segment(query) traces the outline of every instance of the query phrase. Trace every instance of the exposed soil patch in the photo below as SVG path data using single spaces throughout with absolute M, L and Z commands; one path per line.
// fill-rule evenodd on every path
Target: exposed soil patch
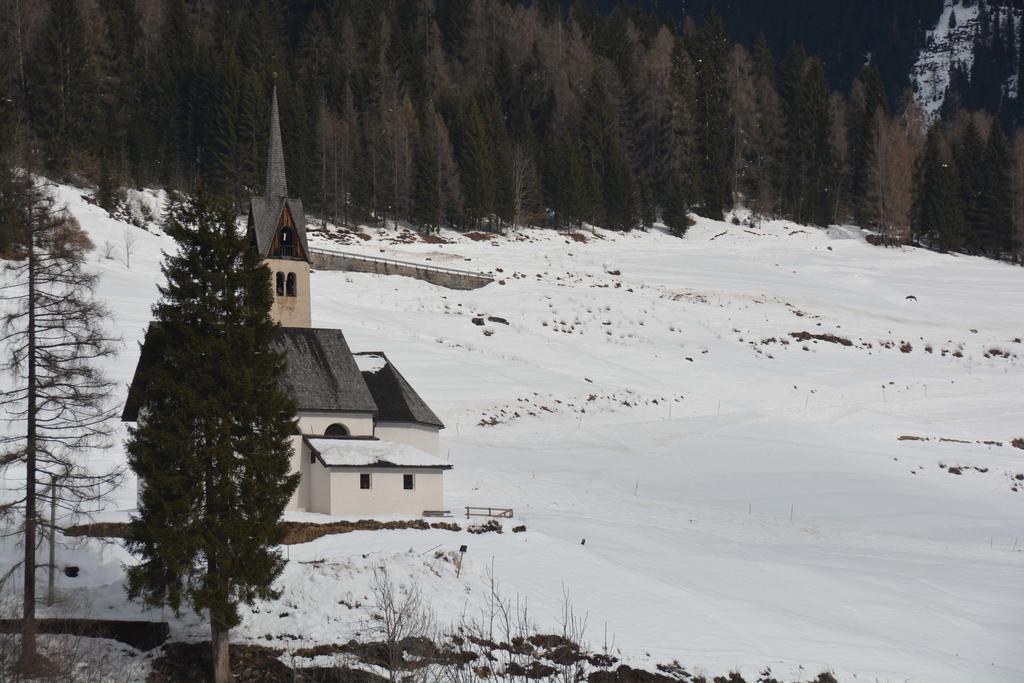
M 901 435 L 897 437 L 897 441 L 919 441 L 923 442 L 932 441 L 936 441 L 942 443 L 971 444 L 976 444 L 999 447 L 1004 447 L 1004 442 L 996 440 L 983 440 L 981 439 L 972 441 L 963 439 L 944 437 L 931 437 L 915 435 Z
M 568 237 L 574 241 L 580 243 L 585 243 L 588 241 L 586 236 L 584 234 L 577 232 L 569 232 Z
M 588 677 L 588 683 L 678 683 L 680 678 L 659 673 L 655 673 L 633 668 L 627 665 L 620 665 L 617 669 L 608 671 L 592 671 Z
M 374 531 L 410 529 L 419 530 L 437 529 L 451 531 L 461 531 L 462 527 L 453 522 L 437 522 L 429 523 L 421 519 L 382 522 L 375 520 L 344 521 L 325 523 L 295 522 L 284 522 L 285 535 L 282 544 L 289 545 L 309 542 L 326 535 L 349 533 L 355 531 Z M 63 532 L 68 536 L 75 537 L 82 536 L 100 538 L 126 538 L 129 526 L 128 522 L 88 524 L 70 527 Z
M 940 463 L 939 467 L 946 470 L 950 474 L 959 476 L 972 471 L 980 473 L 987 473 L 990 469 L 986 467 L 963 465 L 947 465 Z
M 345 521 L 319 524 L 303 522 L 284 522 L 285 534 L 282 544 L 287 545 L 310 542 L 326 535 L 348 533 L 355 531 L 372 531 L 412 529 L 419 530 L 438 529 L 450 531 L 461 531 L 462 529 L 458 524 L 451 522 L 439 522 L 429 523 L 421 519 L 382 522 L 375 520 L 360 520 L 353 522 Z
M 464 236 L 474 241 L 488 241 L 493 239 L 497 236 L 495 234 L 478 231 L 472 231 L 464 234 Z
M 595 683 L 749 683 L 737 672 L 712 678 L 691 674 L 677 662 L 657 665 L 656 672 L 621 665 L 613 669 L 618 659 L 609 655 L 588 652 L 572 641 L 560 635 L 535 634 L 527 638 L 516 637 L 510 642 L 496 642 L 471 636 L 452 635 L 447 643 L 439 645 L 426 638 L 409 638 L 401 642 L 401 672 L 412 673 L 429 664 L 439 665 L 450 672 L 451 680 L 466 680 L 465 676 L 489 679 L 561 680 L 567 679 Z M 333 667 L 290 667 L 281 660 L 282 651 L 264 645 L 231 645 L 231 666 L 235 681 L 239 683 L 292 683 L 298 680 L 331 683 L 382 683 L 388 679 L 371 672 L 344 665 Z M 147 683 L 188 683 L 210 680 L 212 675 L 210 643 L 176 643 L 165 644 L 162 655 L 155 660 Z M 295 659 L 347 655 L 364 664 L 387 669 L 387 649 L 384 642 L 361 643 L 354 640 L 340 644 L 323 644 L 289 653 Z M 835 678 L 823 671 L 813 683 L 835 683 Z M 779 683 L 766 668 L 758 680 L 768 683 Z
M 37 622 L 39 632 L 47 634 L 71 635 L 111 639 L 128 645 L 140 651 L 148 651 L 163 644 L 169 636 L 169 625 L 164 622 L 117 620 L 39 618 Z M 21 629 L 21 619 L 1 619 L 0 624 L 0 633 L 19 633 Z
M 192 683 L 212 680 L 212 651 L 209 643 L 186 643 L 174 642 L 166 645 L 161 656 L 154 660 L 151 674 L 146 678 L 147 683 Z M 278 659 L 279 652 L 263 646 L 234 644 L 230 648 L 230 660 L 232 673 L 237 683 L 290 683 L 295 680 L 293 671 Z

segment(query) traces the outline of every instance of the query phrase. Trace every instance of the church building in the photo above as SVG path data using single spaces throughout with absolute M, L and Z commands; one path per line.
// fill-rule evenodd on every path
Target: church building
M 301 473 L 301 482 L 287 509 L 343 516 L 419 515 L 443 510 L 443 473 L 452 466 L 439 457 L 439 431 L 444 424 L 381 351 L 353 353 L 340 329 L 312 328 L 311 320 L 310 263 L 302 201 L 288 196 L 276 87 L 271 106 L 270 142 L 264 196 L 251 196 L 246 227 L 251 246 L 263 257 L 270 270 L 274 298 L 270 316 L 281 325 L 275 344 L 287 359 L 282 385 L 296 403 L 299 431 L 292 439 L 292 471 Z M 157 360 L 158 352 L 145 342 L 121 419 L 134 423 L 145 419 L 137 407 L 146 364 Z

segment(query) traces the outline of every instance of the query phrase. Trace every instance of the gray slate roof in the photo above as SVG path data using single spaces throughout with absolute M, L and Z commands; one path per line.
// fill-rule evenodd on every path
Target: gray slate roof
M 377 357 L 386 362 L 379 370 L 373 371 L 363 370 L 362 376 L 377 406 L 377 421 L 382 422 L 411 422 L 444 428 L 444 424 L 382 352 L 361 352 L 354 355 L 362 358 Z
M 277 90 L 275 85 L 273 89 L 271 108 L 270 139 L 264 192 L 267 197 L 288 197 L 285 165 L 278 110 Z
M 286 369 L 281 385 L 292 396 L 298 410 L 337 412 L 358 412 L 377 413 L 378 408 L 357 366 L 341 330 L 313 328 L 281 328 L 274 345 L 287 356 Z
M 277 349 L 286 353 L 286 368 L 281 381 L 282 388 L 292 397 L 298 410 L 337 412 L 377 413 L 377 406 L 357 366 L 341 330 L 298 328 L 281 328 L 274 344 Z M 141 346 L 140 356 L 121 417 L 123 421 L 137 422 L 140 403 L 147 384 L 147 370 L 163 358 L 163 344 L 168 343 L 165 335 L 155 334 L 158 322 L 151 322 Z

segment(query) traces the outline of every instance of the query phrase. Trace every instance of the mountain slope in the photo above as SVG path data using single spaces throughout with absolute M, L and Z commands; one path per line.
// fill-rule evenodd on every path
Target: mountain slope
M 984 259 L 868 246 L 856 228 L 818 230 L 776 221 L 754 227 L 700 219 L 684 240 L 660 232 L 584 235 L 585 243 L 547 230 L 479 242 L 442 230 L 449 244 L 427 244 L 393 231 L 369 231 L 367 241 L 347 236 L 346 250 L 493 271 L 500 281 L 472 292 L 449 291 L 409 278 L 327 272 L 312 275 L 313 324 L 344 329 L 353 350 L 384 350 L 447 424 L 441 446 L 455 467 L 446 480 L 447 506 L 512 506 L 527 533 L 473 535 L 440 531 L 354 533 L 290 547 L 282 598 L 246 613 L 237 640 L 275 644 L 290 653 L 305 645 L 346 641 L 369 628 L 369 572 L 384 562 L 400 580 L 421 583 L 442 623 L 480 613 L 492 570 L 505 593 L 525 598 L 541 629 L 557 631 L 565 591 L 588 620 L 588 641 L 637 666 L 672 661 L 718 675 L 736 667 L 751 680 L 764 665 L 784 680 L 803 680 L 828 667 L 842 680 L 1016 681 L 1024 677 L 1024 590 L 1019 579 L 1024 565 L 1024 492 L 1013 477 L 1024 472 L 1024 451 L 1011 447 L 1024 409 L 1024 270 Z M 174 247 L 164 235 L 140 233 L 130 271 L 121 260 L 122 225 L 64 187 L 60 194 L 99 246 L 111 241 L 114 259 L 97 258 L 102 295 L 116 311 L 126 350 L 108 370 L 121 383 L 129 380 L 157 281 L 160 252 Z M 79 579 L 62 579 L 61 589 L 80 613 L 132 617 L 144 612 L 124 602 L 120 562 L 132 560 L 118 549 L 91 540 L 60 556 L 83 567 Z M 200 617 L 171 619 L 174 638 L 201 639 L 208 633 Z M 105 518 L 122 519 L 132 510 L 134 487 L 128 482 Z M 446 557 L 462 544 L 469 546 L 460 574 Z M 479 327 L 470 320 L 481 313 L 508 320 Z M 0 556 L 5 561 L 17 550 L 5 543 Z M 105 455 L 120 462 L 120 448 Z

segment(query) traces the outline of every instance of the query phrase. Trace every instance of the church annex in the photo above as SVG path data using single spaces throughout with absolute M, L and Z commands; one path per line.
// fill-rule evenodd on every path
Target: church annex
M 276 87 L 271 108 L 270 145 L 267 163 L 265 195 L 250 198 L 247 227 L 251 247 L 257 250 L 269 267 L 274 298 L 270 316 L 281 325 L 275 345 L 286 356 L 286 370 L 281 382 L 296 404 L 299 432 L 292 439 L 292 471 L 301 473 L 301 482 L 287 509 L 343 516 L 417 515 L 443 509 L 443 473 L 452 467 L 439 457 L 439 430 L 445 426 L 382 351 L 352 353 L 341 330 L 311 327 L 310 263 L 302 201 L 288 196 Z M 144 421 L 137 404 L 148 364 L 158 362 L 161 354 L 147 333 L 122 415 L 124 422 Z

